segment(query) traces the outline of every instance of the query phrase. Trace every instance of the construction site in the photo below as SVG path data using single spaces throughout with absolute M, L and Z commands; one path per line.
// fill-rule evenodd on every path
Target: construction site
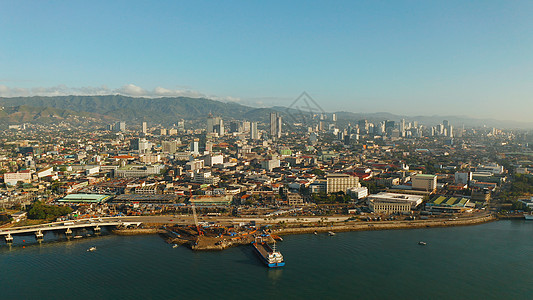
M 160 233 L 167 243 L 177 245 L 184 245 L 189 247 L 193 250 L 222 250 L 233 246 L 240 245 L 249 244 L 254 241 L 256 237 L 261 236 L 269 242 L 273 242 L 276 239 L 282 239 L 279 237 L 270 235 L 268 230 L 259 229 L 252 225 L 242 226 L 227 226 L 216 224 L 199 224 L 195 206 L 193 205 L 194 226 L 176 225 L 169 225 L 164 227 L 164 232 Z

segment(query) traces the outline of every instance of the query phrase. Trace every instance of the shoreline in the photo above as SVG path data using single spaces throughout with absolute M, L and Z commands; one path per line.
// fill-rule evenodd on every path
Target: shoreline
M 303 224 L 294 225 L 294 227 L 290 227 L 278 229 L 272 229 L 271 233 L 279 236 L 297 234 L 307 234 L 333 232 L 365 231 L 382 230 L 390 230 L 413 229 L 427 228 L 448 227 L 477 225 L 502 219 L 495 215 L 489 214 L 487 215 L 477 216 L 468 218 L 458 219 L 420 220 L 384 221 L 371 222 L 361 221 L 348 223 L 344 222 L 321 226 L 302 226 Z M 135 235 L 158 234 L 169 244 L 178 244 L 187 245 L 192 251 L 219 251 L 236 246 L 244 245 L 249 243 L 248 239 L 234 240 L 226 240 L 215 244 L 205 241 L 198 244 L 185 239 L 178 238 L 170 234 L 166 230 L 154 226 L 162 226 L 165 224 L 150 224 L 155 227 L 139 229 L 118 229 L 111 232 L 118 235 Z
M 474 217 L 466 219 L 440 220 L 420 220 L 400 221 L 368 222 L 358 222 L 353 224 L 322 226 L 285 228 L 273 230 L 271 231 L 278 235 L 301 234 L 305 234 L 317 232 L 338 232 L 361 231 L 386 230 L 413 229 L 426 228 L 449 227 L 476 225 L 499 220 L 500 219 L 493 215 L 486 215 L 484 216 Z

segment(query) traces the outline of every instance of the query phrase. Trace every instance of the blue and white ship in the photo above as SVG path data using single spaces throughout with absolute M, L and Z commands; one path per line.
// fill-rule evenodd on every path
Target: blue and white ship
M 276 244 L 274 243 L 272 247 L 265 242 L 255 240 L 252 244 L 256 252 L 264 263 L 271 268 L 284 266 L 285 264 L 283 256 L 280 252 L 276 250 Z

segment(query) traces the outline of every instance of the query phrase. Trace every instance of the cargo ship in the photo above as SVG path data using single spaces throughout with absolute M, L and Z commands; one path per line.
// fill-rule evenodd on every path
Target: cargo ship
M 252 244 L 256 252 L 261 259 L 267 266 L 271 268 L 284 266 L 285 264 L 283 256 L 280 252 L 276 250 L 276 244 L 274 243 L 272 247 L 265 242 L 261 240 L 255 240 Z

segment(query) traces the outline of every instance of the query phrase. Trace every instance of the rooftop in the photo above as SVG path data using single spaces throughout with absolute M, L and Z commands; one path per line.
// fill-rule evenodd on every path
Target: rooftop
M 436 175 L 428 174 L 418 174 L 414 177 L 419 178 L 423 178 L 432 179 L 436 177 Z
M 99 203 L 104 202 L 110 199 L 113 196 L 101 194 L 70 194 L 59 200 L 57 201 L 60 202 L 72 202 L 91 203 Z

